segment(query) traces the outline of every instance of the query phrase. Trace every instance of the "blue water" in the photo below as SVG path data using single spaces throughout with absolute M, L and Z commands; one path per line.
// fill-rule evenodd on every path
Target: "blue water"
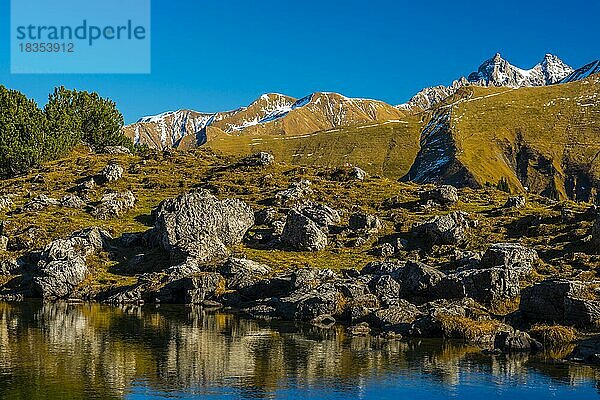
M 383 341 L 372 338 L 355 338 L 347 336 L 342 326 L 327 330 L 306 325 L 258 322 L 234 315 L 210 312 L 190 307 L 135 307 L 115 308 L 91 304 L 78 305 L 33 303 L 15 304 L 0 303 L 0 398 L 41 399 L 305 399 L 529 399 L 600 399 L 598 381 L 600 370 L 587 366 L 552 361 L 546 356 L 485 356 L 477 349 L 457 343 L 437 340 Z

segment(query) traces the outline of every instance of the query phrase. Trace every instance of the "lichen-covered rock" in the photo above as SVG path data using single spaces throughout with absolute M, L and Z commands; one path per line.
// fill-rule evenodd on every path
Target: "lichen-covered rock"
M 86 263 L 86 257 L 102 249 L 110 238 L 108 233 L 97 228 L 89 228 L 73 233 L 69 238 L 56 240 L 47 245 L 42 252 L 36 273 L 33 279 L 34 284 L 39 294 L 46 298 L 64 298 L 69 296 L 75 287 L 83 281 L 89 272 Z
M 101 180 L 105 182 L 110 182 L 115 181 L 121 178 L 123 174 L 124 170 L 119 164 L 115 163 L 110 163 L 101 171 L 100 176 Z
M 0 251 L 5 252 L 3 251 L 7 251 L 9 243 L 9 238 L 5 236 L 1 235 L 0 238 Z
M 271 268 L 264 264 L 252 260 L 230 257 L 219 269 L 221 274 L 227 277 L 233 277 L 241 275 L 250 276 L 265 276 L 271 273 Z
M 106 194 L 101 197 L 100 204 L 91 212 L 97 219 L 105 219 L 116 218 L 120 216 L 128 210 L 134 207 L 136 199 L 131 191 L 127 191 L 125 192 L 115 192 Z
M 274 162 L 275 158 L 273 155 L 267 152 L 259 152 L 254 154 L 253 154 L 240 160 L 240 165 L 252 167 L 264 167 L 270 165 Z
M 23 207 L 23 211 L 29 212 L 34 211 L 38 211 L 50 206 L 60 206 L 60 201 L 54 198 L 52 198 L 44 194 L 42 194 L 25 203 Z
M 519 276 L 517 272 L 512 270 L 501 268 L 488 268 L 486 269 L 471 269 L 448 275 L 442 278 L 436 286 L 437 296 L 441 298 L 452 299 L 458 299 L 468 297 L 473 299 L 483 304 L 497 304 L 505 300 L 512 300 L 520 295 Z
M 506 353 L 527 352 L 535 352 L 543 349 L 543 345 L 535 339 L 531 338 L 528 333 L 517 330 L 505 330 L 497 333 L 494 340 L 494 348 Z
M 344 311 L 340 309 L 340 300 L 341 294 L 333 283 L 324 283 L 313 289 L 300 289 L 293 292 L 289 295 L 281 298 L 278 307 L 280 313 L 283 318 L 287 320 L 293 320 L 312 321 L 323 316 L 332 316 L 339 315 L 340 311 Z
M 416 306 L 405 300 L 401 300 L 398 304 L 385 309 L 378 310 L 372 313 L 370 320 L 372 325 L 382 329 L 395 331 L 404 334 L 408 333 L 410 327 L 417 319 L 423 315 Z
M 270 225 L 276 221 L 277 215 L 277 210 L 272 207 L 266 207 L 262 209 L 255 212 L 255 225 Z
M 305 216 L 309 218 L 322 227 L 326 227 L 334 225 L 339 224 L 341 220 L 339 213 L 337 211 L 326 205 L 313 202 L 309 202 L 299 208 L 299 212 Z
M 521 274 L 527 274 L 532 272 L 534 263 L 539 259 L 538 255 L 536 251 L 525 247 L 518 243 L 497 243 L 490 246 L 482 256 L 480 264 L 483 268 L 498 267 L 517 271 Z
M 324 249 L 327 245 L 328 241 L 327 236 L 314 221 L 295 210 L 290 210 L 287 216 L 285 225 L 281 236 L 281 240 L 284 244 L 297 250 L 306 251 L 319 251 Z
M 390 275 L 394 277 L 398 276 L 400 270 L 406 266 L 406 261 L 390 260 L 388 261 L 374 261 L 369 263 L 360 270 L 361 275 Z
M 387 298 L 388 299 L 395 299 L 399 298 L 400 294 L 401 287 L 399 283 L 389 275 L 375 275 L 369 283 L 369 287 L 371 292 L 381 299 Z
M 522 290 L 519 309 L 525 317 L 533 321 L 583 326 L 593 324 L 600 319 L 600 301 L 596 292 L 598 282 L 593 283 L 560 279 L 551 279 L 533 285 Z
M 401 297 L 408 299 L 412 299 L 416 297 L 423 298 L 429 298 L 435 295 L 436 285 L 446 276 L 443 272 L 419 262 L 409 261 L 404 268 L 398 270 L 398 275 L 397 279 L 401 282 Z
M 151 235 L 163 249 L 170 253 L 172 259 L 184 259 L 188 257 L 194 257 L 200 262 L 206 262 L 219 258 L 223 258 L 228 254 L 227 247 L 241 243 L 245 234 L 254 224 L 254 214 L 250 206 L 241 200 L 233 199 L 220 200 L 205 190 L 200 190 L 162 201 L 155 212 L 155 225 Z
M 307 197 L 312 194 L 311 182 L 307 180 L 300 180 L 300 181 L 291 183 L 288 188 L 277 193 L 276 194 L 276 199 L 280 205 L 289 207 L 296 206 L 307 200 Z
M 13 204 L 13 196 L 11 195 L 2 195 L 4 196 L 0 196 L 0 211 L 4 211 L 9 209 L 12 208 Z
M 461 211 L 455 211 L 445 215 L 437 216 L 423 223 L 417 225 L 412 229 L 413 234 L 424 238 L 429 242 L 435 244 L 460 244 L 466 239 L 471 225 L 467 218 L 468 214 Z
M 80 209 L 85 207 L 86 205 L 85 201 L 84 201 L 78 196 L 74 194 L 66 194 L 60 201 L 61 206 L 63 207 Z
M 454 186 L 448 185 L 442 185 L 435 188 L 424 191 L 420 193 L 420 199 L 423 201 L 432 201 L 438 204 L 445 205 L 450 205 L 455 203 L 459 200 L 458 194 L 458 190 Z
M 349 226 L 351 230 L 358 231 L 363 231 L 367 233 L 373 234 L 378 232 L 382 228 L 382 224 L 380 220 L 375 216 L 370 214 L 359 212 L 351 215 L 349 219 Z

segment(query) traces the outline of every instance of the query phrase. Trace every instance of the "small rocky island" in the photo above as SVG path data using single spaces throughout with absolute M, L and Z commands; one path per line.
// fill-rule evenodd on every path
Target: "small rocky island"
M 489 353 L 540 352 L 550 348 L 568 346 L 559 356 L 579 362 L 600 363 L 600 342 L 595 340 L 600 314 L 600 280 L 599 276 L 600 215 L 594 205 L 554 200 L 535 195 L 512 195 L 492 187 L 477 189 L 403 183 L 368 174 L 359 167 L 301 167 L 278 163 L 269 152 L 239 158 L 220 156 L 205 148 L 187 152 L 153 151 L 133 155 L 125 148 L 113 147 L 98 155 L 81 148 L 68 158 L 51 163 L 25 176 L 2 181 L 1 300 L 14 302 L 40 297 L 46 301 L 94 301 L 117 305 L 149 303 L 193 304 L 243 313 L 254 318 L 296 320 L 325 327 L 345 323 L 348 335 L 376 335 L 385 340 L 400 340 L 405 337 L 430 337 L 463 340 Z

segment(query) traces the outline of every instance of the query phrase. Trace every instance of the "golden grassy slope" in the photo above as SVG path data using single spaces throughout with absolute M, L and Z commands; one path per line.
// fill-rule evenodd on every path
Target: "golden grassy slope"
M 526 147 L 550 160 L 556 172 L 555 177 L 559 194 L 565 196 L 564 181 L 571 170 L 575 168 L 589 174 L 597 184 L 600 180 L 600 163 L 597 158 L 600 151 L 600 76 L 596 75 L 583 81 L 551 86 L 515 89 L 471 87 L 471 96 L 455 102 L 452 108 L 452 134 L 458 148 L 457 157 L 473 174 L 480 184 L 495 183 L 505 176 L 513 189 L 523 190 L 523 185 L 517 178 L 516 156 L 520 148 Z M 542 177 L 532 176 L 528 184 L 533 191 L 540 192 L 544 183 Z

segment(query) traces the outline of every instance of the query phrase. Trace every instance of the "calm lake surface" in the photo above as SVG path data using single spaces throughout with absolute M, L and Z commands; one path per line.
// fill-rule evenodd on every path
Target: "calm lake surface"
M 104 399 L 113 398 L 140 399 L 144 398 L 263 399 L 468 399 L 523 398 L 528 400 L 553 398 L 583 399 L 600 398 L 600 370 L 586 366 L 548 362 L 541 356 L 496 357 L 484 356 L 477 349 L 442 341 L 382 341 L 372 338 L 353 338 L 345 335 L 343 327 L 327 330 L 305 325 L 259 322 L 228 314 L 216 313 L 183 306 L 108 307 L 95 304 L 44 304 L 35 302 L 19 304 L 0 303 L 0 397 L 20 399 Z

